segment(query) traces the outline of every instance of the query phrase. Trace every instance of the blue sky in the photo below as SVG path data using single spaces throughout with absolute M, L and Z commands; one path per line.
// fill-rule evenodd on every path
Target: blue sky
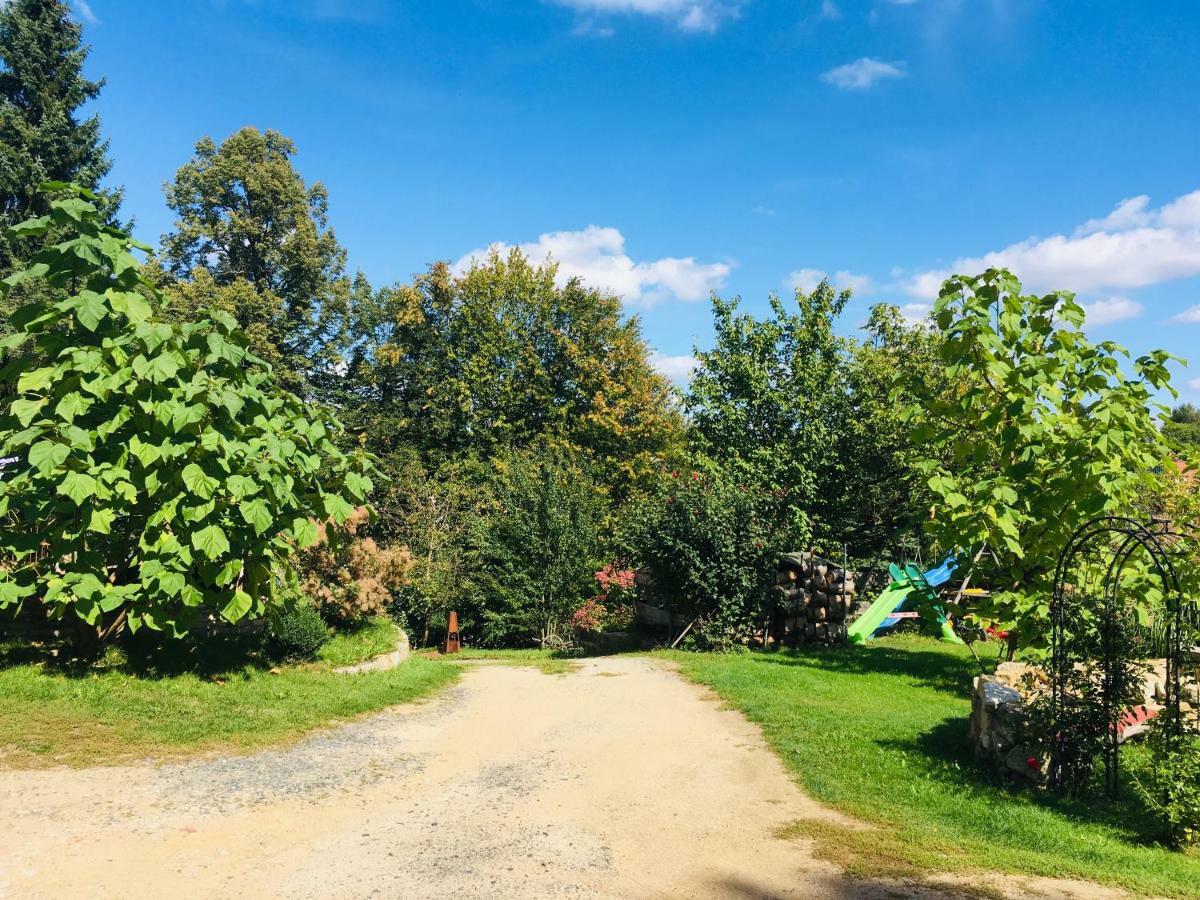
M 1158 346 L 1194 361 L 1176 380 L 1186 400 L 1200 401 L 1200 64 L 1200 5 L 1184 2 L 1130 3 L 1125 0 L 391 0 L 74 0 L 93 49 L 89 72 L 109 79 L 98 106 L 139 236 L 153 241 L 171 225 L 160 190 L 203 135 L 222 138 L 243 125 L 277 128 L 297 141 L 299 170 L 329 187 L 332 223 L 352 262 L 376 283 L 405 279 L 437 258 L 465 262 L 492 243 L 520 244 L 625 297 L 668 371 L 680 375 L 694 346 L 711 340 L 708 290 L 741 295 L 748 310 L 763 311 L 768 293 L 811 284 L 822 272 L 857 290 L 851 327 L 871 303 L 887 300 L 918 315 L 942 273 L 1006 261 L 1031 287 L 1076 289 L 1092 309 L 1092 336 L 1117 340 L 1139 353 Z

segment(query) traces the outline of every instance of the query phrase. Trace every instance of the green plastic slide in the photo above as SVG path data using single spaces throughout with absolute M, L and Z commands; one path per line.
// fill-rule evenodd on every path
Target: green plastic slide
M 907 599 L 912 590 L 912 585 L 907 579 L 892 582 L 860 617 L 853 622 L 847 631 L 847 640 L 853 644 L 862 643 L 869 639 L 882 625 L 887 618 Z
M 890 617 L 911 600 L 921 605 L 923 614 L 939 631 L 939 636 L 942 641 L 953 643 L 963 643 L 938 603 L 936 592 L 928 577 L 917 566 L 910 564 L 903 569 L 892 563 L 888 568 L 892 582 L 869 607 L 866 612 L 851 624 L 847 631 L 847 640 L 852 644 L 859 644 L 871 639 Z M 935 571 L 938 582 L 948 577 L 947 563 Z

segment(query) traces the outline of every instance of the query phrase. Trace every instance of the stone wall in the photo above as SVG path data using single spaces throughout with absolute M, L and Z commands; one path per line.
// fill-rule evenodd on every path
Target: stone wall
M 978 759 L 1004 777 L 1040 784 L 1046 781 L 1046 764 L 1030 736 L 1027 700 L 1048 688 L 1045 672 L 1039 668 L 1022 663 L 1006 662 L 999 665 L 994 675 L 981 675 L 975 679 L 971 714 L 968 725 L 968 740 Z
M 1050 690 L 1047 673 L 1039 667 L 1019 662 L 1000 663 L 994 675 L 981 675 L 975 679 L 971 714 L 968 725 L 968 740 L 978 759 L 1003 777 L 1034 783 L 1044 783 L 1046 779 L 1046 762 L 1030 733 L 1028 711 L 1030 701 Z M 1162 708 L 1165 699 L 1166 661 L 1159 659 L 1146 661 L 1142 687 L 1143 703 L 1125 714 L 1118 725 L 1120 740 L 1125 741 L 1144 732 Z M 1195 725 L 1200 725 L 1200 651 L 1186 654 L 1180 709 L 1184 716 Z

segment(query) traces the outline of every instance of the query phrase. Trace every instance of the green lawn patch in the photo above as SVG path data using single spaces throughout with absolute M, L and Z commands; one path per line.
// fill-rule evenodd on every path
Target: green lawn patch
M 352 665 L 369 660 L 377 656 L 394 651 L 396 643 L 400 636 L 400 630 L 389 617 L 371 618 L 361 625 L 348 631 L 338 631 L 331 638 L 317 653 L 318 660 L 335 668 Z
M 1175 853 L 1152 843 L 1153 825 L 1128 786 L 1123 802 L 1069 803 L 1041 792 L 1006 788 L 978 767 L 965 744 L 971 680 L 977 672 L 966 650 L 918 637 L 894 637 L 857 649 L 729 655 L 670 653 L 684 675 L 709 687 L 756 723 L 807 794 L 877 828 L 857 831 L 815 822 L 798 822 L 792 833 L 816 838 L 823 855 L 857 875 L 915 878 L 938 871 L 985 870 L 1082 879 L 1114 884 L 1136 892 L 1166 896 L 1200 896 L 1200 855 Z
M 375 656 L 387 630 L 374 623 L 337 640 L 322 662 L 272 668 L 267 663 L 253 662 L 223 669 L 148 674 L 115 657 L 107 667 L 75 670 L 24 661 L 25 653 L 17 648 L 0 648 L 0 764 L 10 767 L 81 766 L 121 763 L 148 758 L 172 759 L 214 751 L 241 751 L 295 739 L 319 727 L 428 695 L 459 677 L 459 669 L 436 660 L 415 657 L 391 671 L 339 676 L 331 668 Z

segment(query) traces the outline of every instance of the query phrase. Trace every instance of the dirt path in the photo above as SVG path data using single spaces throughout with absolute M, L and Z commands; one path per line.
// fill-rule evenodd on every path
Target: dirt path
M 805 842 L 780 840 L 773 832 L 800 817 L 829 815 L 798 791 L 752 725 L 654 661 L 632 658 L 586 660 L 575 673 L 561 677 L 510 666 L 475 666 L 458 686 L 426 704 L 399 709 L 317 735 L 291 748 L 166 766 L 0 773 L 0 897 L 285 897 L 289 898 L 428 897 L 896 897 L 897 886 L 845 882 L 834 867 L 813 858 Z

